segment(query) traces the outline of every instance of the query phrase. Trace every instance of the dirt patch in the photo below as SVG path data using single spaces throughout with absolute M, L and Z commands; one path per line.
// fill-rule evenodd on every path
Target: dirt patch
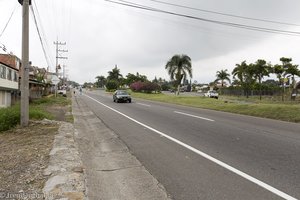
M 45 123 L 37 122 L 30 122 L 29 126 L 25 128 L 18 127 L 8 131 L 0 133 L 0 199 L 7 199 L 7 195 L 19 195 L 22 193 L 24 197 L 29 194 L 41 194 L 45 182 L 48 177 L 43 175 L 43 170 L 47 167 L 49 160 L 49 154 L 53 144 L 54 136 L 58 133 L 59 124 L 50 122 Z M 26 198 L 18 198 L 22 200 Z M 36 198 L 28 198 L 31 199 L 38 199 Z

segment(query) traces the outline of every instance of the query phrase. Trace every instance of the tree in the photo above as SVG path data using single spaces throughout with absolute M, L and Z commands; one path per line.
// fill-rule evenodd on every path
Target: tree
M 115 80 L 108 80 L 106 84 L 106 90 L 109 91 L 113 91 L 117 89 L 118 89 L 118 82 Z
M 291 65 L 293 64 L 289 65 L 285 71 L 285 75 L 289 78 L 291 75 L 292 81 L 292 87 L 291 100 L 295 100 L 296 96 L 294 95 L 296 92 L 296 85 L 295 76 L 300 76 L 300 71 L 298 69 L 298 65 Z
M 230 74 L 228 72 L 227 74 L 227 69 L 225 70 L 217 71 L 216 75 L 217 79 L 216 78 L 215 82 L 220 81 L 221 81 L 221 86 L 223 89 L 224 83 L 225 79 L 226 80 L 230 83 L 231 82 L 230 78 Z
M 283 57 L 279 60 L 283 63 L 280 65 L 275 65 L 273 69 L 274 73 L 276 74 L 279 79 L 279 80 L 282 85 L 282 101 L 284 101 L 285 89 L 286 76 L 288 75 L 292 76 L 293 86 L 293 93 L 294 91 L 296 86 L 295 81 L 295 75 L 300 75 L 300 73 L 298 69 L 298 65 L 294 65 L 290 62 L 292 62 L 292 58 L 287 58 Z M 291 98 L 293 98 L 292 96 Z
M 244 75 L 245 71 L 248 66 L 246 63 L 246 61 L 244 61 L 240 64 L 236 64 L 236 67 L 233 69 L 232 74 L 234 78 L 237 77 L 241 85 L 242 83 L 243 85 L 244 79 Z
M 137 71 L 136 75 L 129 73 L 127 75 L 125 81 L 125 85 L 126 83 L 129 87 L 132 83 L 140 81 L 143 82 L 144 82 L 148 81 L 147 77 L 144 75 L 140 75 Z
M 269 76 L 271 67 L 270 68 L 270 64 L 269 66 L 266 61 L 261 59 L 259 59 L 255 62 L 256 63 L 252 65 L 253 69 L 253 71 L 254 77 L 258 80 L 259 84 L 259 87 L 260 101 L 262 97 L 261 84 L 262 80 L 264 76 Z
M 97 79 L 96 84 L 96 86 L 101 88 L 105 86 L 106 82 L 106 78 L 103 76 L 98 76 L 94 78 Z
M 189 56 L 185 55 L 181 54 L 183 55 L 174 55 L 167 63 L 165 67 L 165 68 L 170 76 L 171 80 L 174 80 L 175 82 L 175 87 L 177 87 L 177 95 L 179 95 L 180 87 L 182 80 L 186 80 L 186 79 L 188 75 L 192 78 L 192 68 L 191 59 Z
M 117 84 L 118 88 L 122 83 L 123 81 L 123 77 L 121 73 L 120 74 L 120 69 L 117 68 L 117 64 L 115 67 L 116 68 L 111 69 L 113 70 L 108 72 L 107 81 L 113 81 Z
M 246 97 L 248 98 L 249 96 L 249 92 L 253 85 L 254 85 L 255 81 L 254 77 L 253 79 L 254 72 L 253 68 L 253 64 L 248 65 L 245 60 L 240 64 L 236 64 L 236 67 L 234 68 L 232 74 L 234 79 L 236 77 L 238 78 L 243 89 L 246 93 Z
M 121 81 L 119 80 L 123 77 L 121 73 L 120 74 L 120 69 L 116 68 L 118 67 L 116 65 L 115 68 L 111 69 L 113 70 L 108 72 L 108 75 L 107 79 L 110 80 Z

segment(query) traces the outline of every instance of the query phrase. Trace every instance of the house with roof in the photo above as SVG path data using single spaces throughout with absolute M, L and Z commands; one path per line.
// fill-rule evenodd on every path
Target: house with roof
M 20 59 L 19 59 L 15 56 L 8 55 L 6 56 L 2 56 L 5 54 L 0 54 L 0 108 L 3 107 L 7 107 L 11 106 L 13 100 L 14 102 L 18 95 L 19 85 L 19 73 Z

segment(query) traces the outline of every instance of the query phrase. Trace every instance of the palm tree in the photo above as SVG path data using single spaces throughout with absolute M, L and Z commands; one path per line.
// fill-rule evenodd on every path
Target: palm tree
M 294 87 L 295 84 L 295 75 L 298 76 L 300 75 L 300 71 L 298 69 L 298 65 L 292 65 L 288 67 L 285 71 L 285 75 L 292 76 L 292 81 Z
M 240 83 L 243 84 L 244 82 L 244 74 L 246 70 L 246 69 L 248 66 L 246 63 L 246 61 L 244 61 L 240 64 L 236 64 L 236 67 L 233 69 L 232 74 L 234 78 L 236 77 L 238 78 Z
M 96 76 L 95 79 L 97 79 L 96 83 L 97 87 L 101 87 L 102 88 L 106 83 L 106 78 L 103 76 Z
M 292 87 L 291 100 L 295 100 L 295 96 L 292 95 L 295 93 L 296 93 L 296 85 L 295 76 L 300 76 L 300 71 L 298 69 L 298 65 L 291 65 L 293 64 L 289 65 L 287 69 L 285 71 L 285 75 L 287 75 L 287 77 L 290 77 L 291 75 L 292 79 Z
M 118 81 L 123 77 L 121 73 L 120 74 L 120 69 L 117 68 L 117 64 L 115 67 L 114 69 L 113 67 L 112 71 L 109 71 L 108 74 L 109 74 L 107 78 L 107 79 L 112 80 Z
M 255 64 L 252 65 L 253 69 L 254 76 L 257 80 L 258 78 L 259 84 L 259 88 L 260 100 L 262 99 L 261 84 L 263 76 L 269 76 L 271 66 L 267 64 L 268 63 L 264 60 L 260 59 L 258 60 L 257 60 Z
M 167 63 L 165 67 L 165 68 L 170 76 L 171 80 L 174 80 L 175 82 L 175 88 L 177 85 L 177 95 L 179 95 L 180 87 L 182 80 L 186 80 L 187 76 L 191 77 L 192 79 L 192 69 L 191 58 L 188 56 L 183 54 L 181 55 L 176 54 L 178 55 L 174 55 Z
M 228 71 L 227 69 L 225 70 L 217 71 L 216 74 L 217 80 L 216 78 L 215 82 L 220 81 L 221 81 L 221 86 L 223 89 L 224 83 L 225 79 L 226 80 L 230 83 L 231 82 L 230 78 L 230 74 L 226 72 Z
M 234 79 L 237 76 L 240 82 L 242 87 L 246 93 L 246 96 L 248 99 L 249 95 L 249 91 L 253 85 L 255 80 L 253 78 L 254 73 L 253 66 L 252 64 L 248 65 L 245 60 L 240 64 L 236 64 L 236 67 L 234 68 L 232 74 Z
M 282 84 L 282 101 L 284 101 L 285 91 L 285 79 L 286 75 L 291 75 L 294 83 L 294 76 L 297 75 L 298 75 L 299 71 L 297 68 L 299 66 L 291 64 L 292 58 L 287 58 L 283 57 L 279 60 L 283 63 L 280 65 L 275 65 L 274 68 L 274 72 L 280 80 L 280 81 Z

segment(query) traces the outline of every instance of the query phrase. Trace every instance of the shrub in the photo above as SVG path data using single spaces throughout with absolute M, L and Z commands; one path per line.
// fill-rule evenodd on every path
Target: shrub
M 111 80 L 107 82 L 106 85 L 106 89 L 109 91 L 113 91 L 117 89 L 118 88 L 118 84 L 117 81 Z
M 160 92 L 161 90 L 160 86 L 156 83 L 148 82 L 143 82 L 139 81 L 134 83 L 133 82 L 130 86 L 130 89 L 135 92 L 153 93 L 151 92 L 155 91 L 156 92 Z
M 36 99 L 32 100 L 31 105 L 51 105 L 55 104 L 64 106 L 65 105 L 69 105 L 71 104 L 71 100 L 65 97 L 59 95 L 58 94 L 56 98 L 54 95 L 50 95 L 39 99 Z
M 0 132 L 7 130 L 14 127 L 19 123 L 20 119 L 20 107 L 18 106 L 12 106 L 14 107 L 5 108 L 1 108 L 0 111 Z
M 11 107 L 5 108 L 1 108 L 0 111 L 0 132 L 8 130 L 14 127 L 19 124 L 20 120 L 20 106 L 18 105 L 16 105 Z M 29 119 L 33 119 L 40 120 L 45 118 L 49 119 L 53 119 L 53 117 L 48 113 L 41 108 L 39 107 L 34 107 L 30 106 L 29 113 Z

